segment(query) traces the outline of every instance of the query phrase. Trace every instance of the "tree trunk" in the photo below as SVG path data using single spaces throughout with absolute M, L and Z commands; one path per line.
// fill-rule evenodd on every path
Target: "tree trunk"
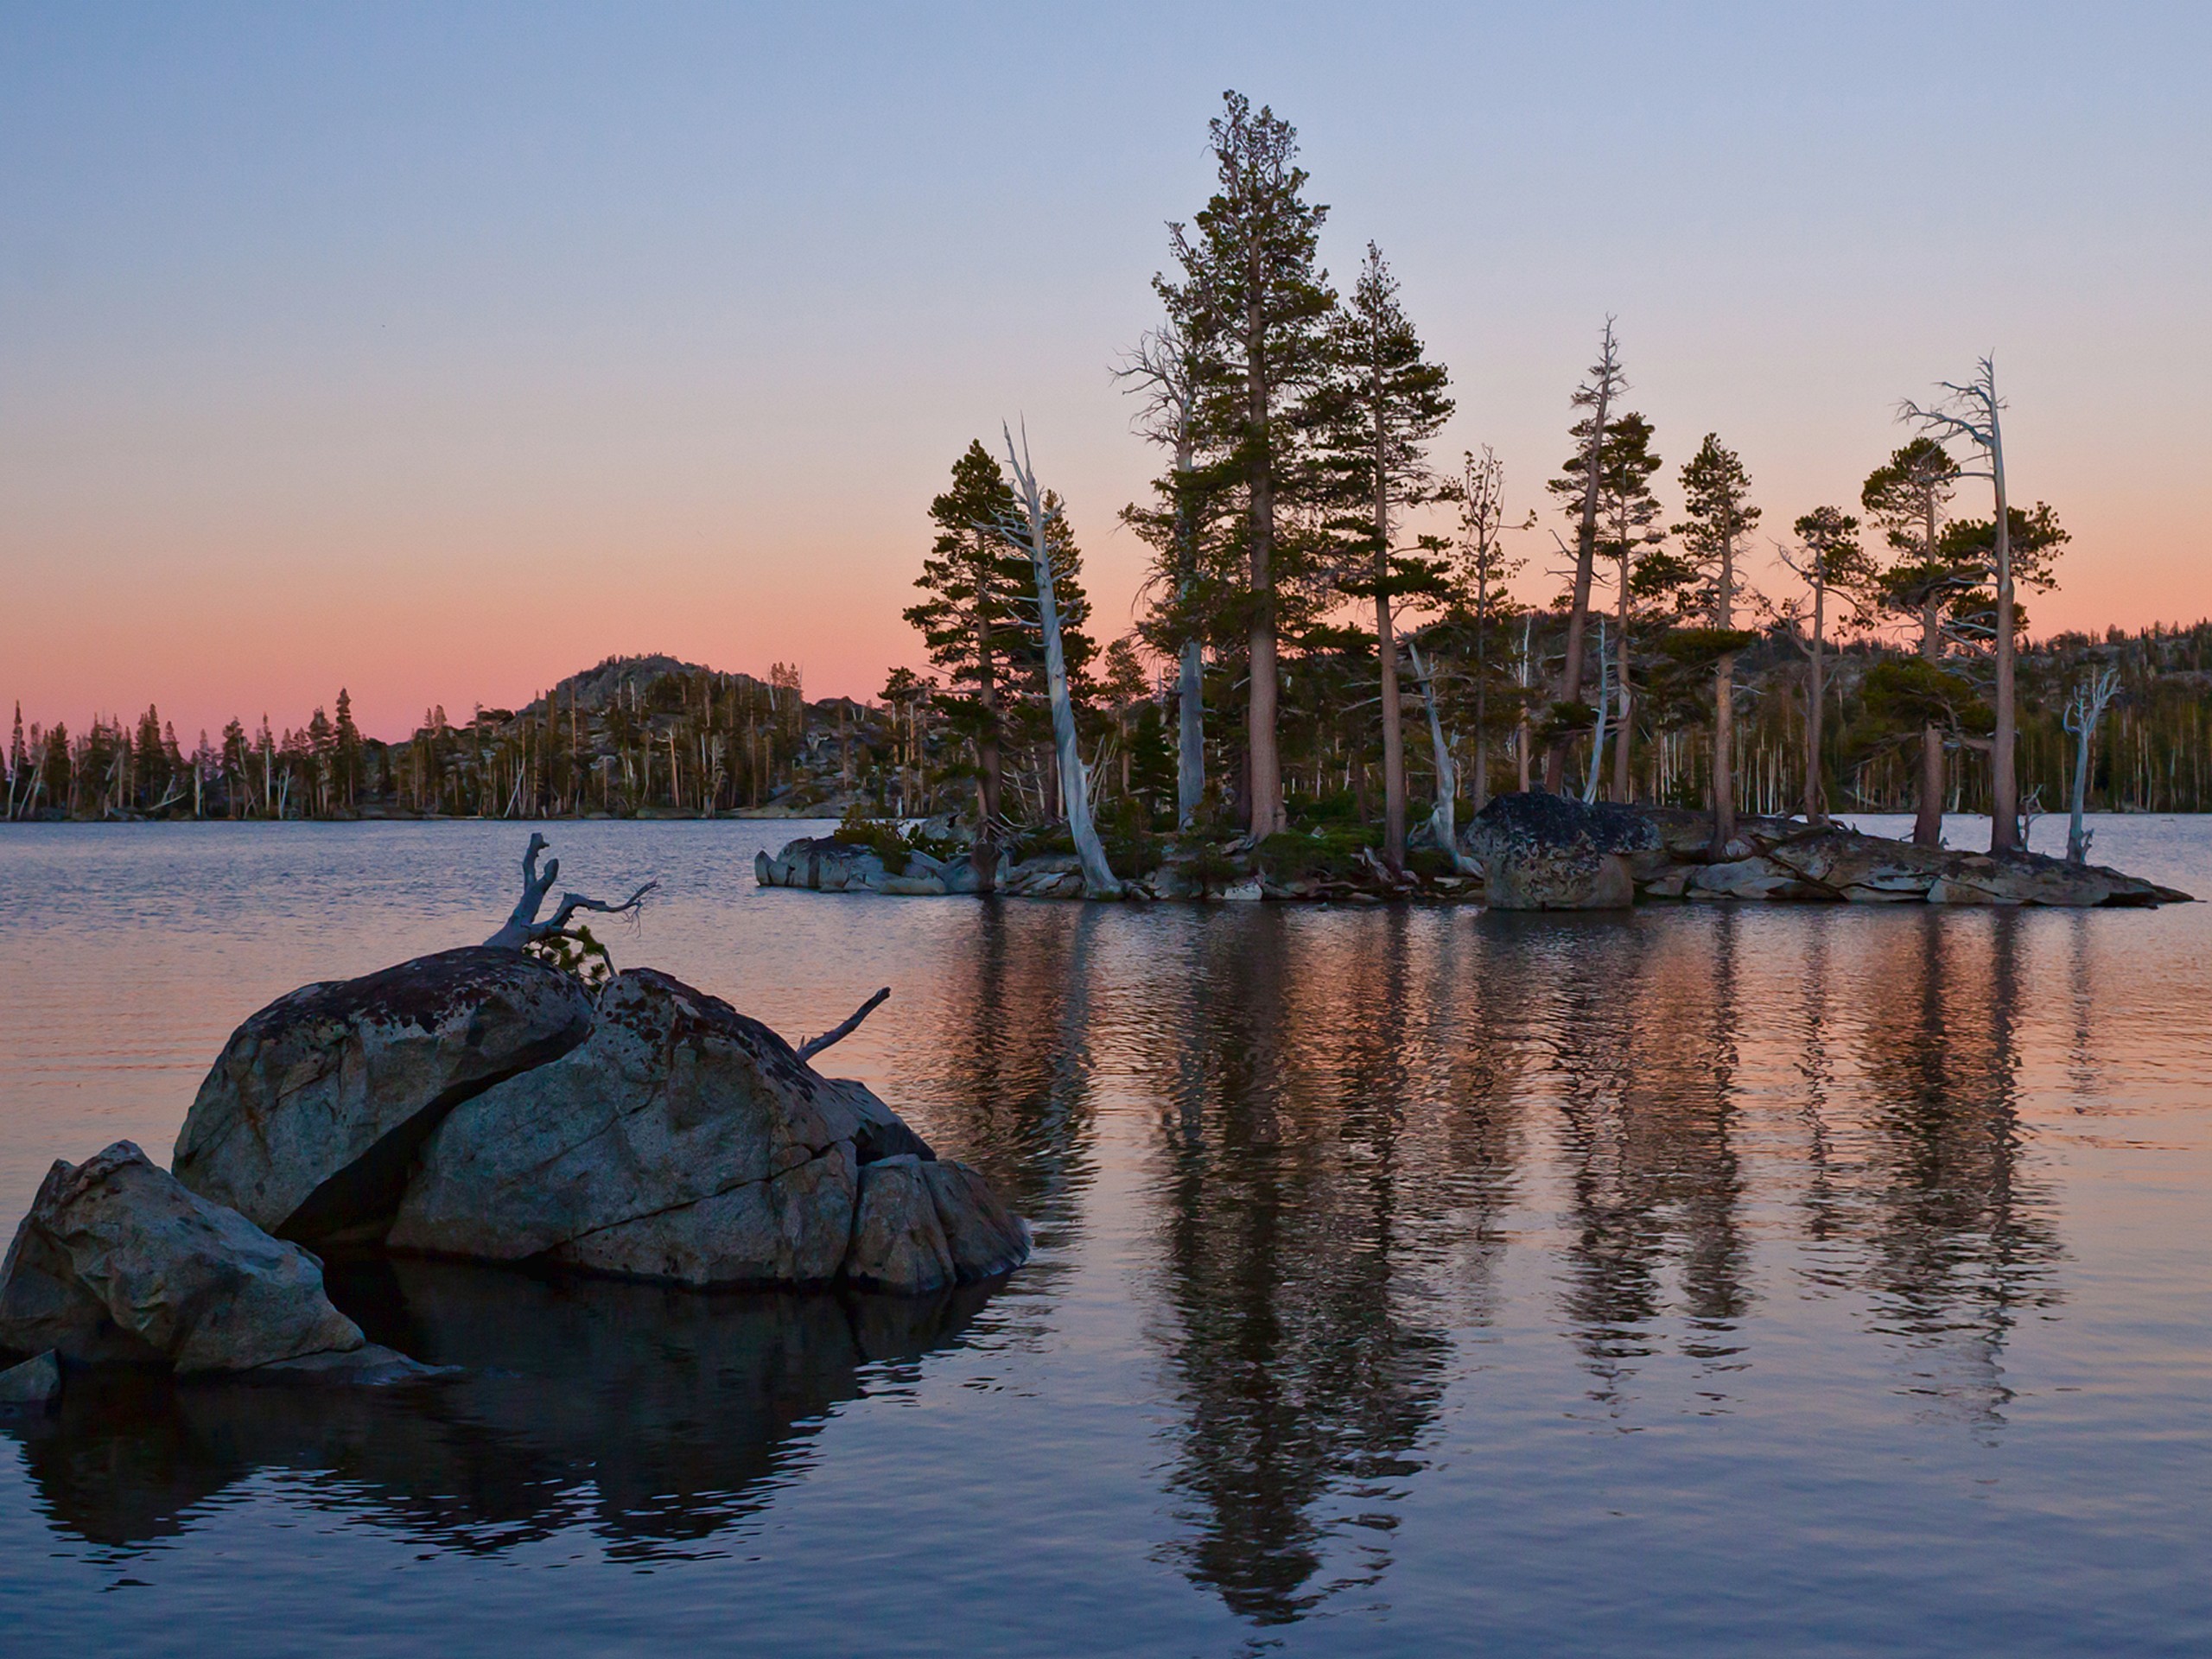
M 1195 635 L 1183 641 L 1179 653 L 1177 806 L 1177 828 L 1186 831 L 1193 826 L 1202 805 L 1204 787 L 1203 645 Z M 1179 597 L 1186 602 L 1197 576 L 1197 531 L 1187 487 L 1195 461 L 1186 399 L 1179 431 L 1174 463 L 1178 486 L 1176 508 Z
M 1713 771 L 1713 825 L 1711 846 L 1715 857 L 1723 855 L 1727 842 L 1735 837 L 1736 823 L 1732 763 L 1733 710 L 1732 706 L 1732 671 L 1734 658 L 1732 653 L 1721 658 L 1716 669 L 1715 694 L 1715 732 Z
M 1598 655 L 1600 671 L 1595 719 L 1591 741 L 1592 745 L 1584 781 L 1582 798 L 1586 804 L 1596 801 L 1599 779 L 1602 773 L 1608 728 L 1607 706 L 1609 696 L 1609 668 L 1602 618 L 1600 621 Z
M 1524 637 L 1521 657 L 1521 681 L 1524 696 L 1516 732 L 1517 788 L 1523 794 L 1531 788 L 1532 758 L 1531 750 L 1533 733 L 1527 709 L 1525 693 L 1531 683 L 1531 658 L 1533 620 L 1531 616 L 1524 625 Z
M 1032 559 L 1042 634 L 1049 705 L 1054 734 L 1058 782 L 1067 822 L 1082 868 L 1087 897 L 1121 897 L 1123 888 L 1111 871 L 1096 830 L 1090 804 L 1088 771 L 1081 757 L 1065 666 L 1046 512 L 1035 478 L 1026 460 L 1014 458 L 1010 434 L 1007 443 L 1027 518 L 1027 550 Z
M 1430 817 L 1431 830 L 1457 869 L 1468 873 L 1456 838 L 1457 770 L 1442 727 L 1433 674 L 1413 639 L 1407 641 L 1408 656 L 1422 695 L 1429 728 L 1436 778 L 1436 797 Z
M 1943 738 L 1941 728 L 1932 721 L 1923 727 L 1920 747 L 1920 776 L 1912 843 L 1928 849 L 1941 848 L 1945 779 Z M 1921 656 L 1932 664 L 1941 662 L 1941 627 L 1936 597 L 1932 594 L 1923 602 Z
M 2094 721 L 2084 721 L 2077 735 L 2077 746 L 2070 797 L 2070 809 L 2067 861 L 2078 865 L 2086 862 L 2088 843 L 2083 823 Z
M 1390 530 L 1386 465 L 1386 437 L 1379 384 L 1373 388 L 1376 403 L 1374 440 L 1373 518 L 1376 543 L 1375 571 L 1378 663 L 1382 733 L 1384 794 L 1384 860 L 1394 875 L 1403 871 L 1408 807 L 1395 640 L 1389 592 Z
M 1487 803 L 1489 797 L 1487 784 L 1488 766 L 1486 709 L 1487 661 L 1485 652 L 1487 594 L 1486 586 L 1478 594 L 1474 659 L 1476 676 L 1476 698 L 1473 745 L 1472 806 L 1478 812 Z
M 1825 695 L 1822 662 L 1824 584 L 1816 582 L 1813 586 L 1814 604 L 1811 657 L 1808 666 L 1806 748 L 1803 805 L 1808 826 L 1817 826 L 1826 822 L 1825 795 L 1821 759 Z
M 979 892 L 995 891 L 996 866 L 995 828 L 1000 811 L 1001 760 L 997 735 L 997 709 L 995 665 L 989 652 L 988 632 L 984 631 L 980 651 L 979 697 L 983 715 L 982 725 L 976 738 L 979 820 L 969 857 L 977 876 Z
M 2007 499 L 1997 405 L 1993 393 L 1990 410 L 1990 457 L 1995 501 L 1994 531 L 1996 575 L 1995 728 L 1992 753 L 1992 852 L 2016 849 L 2019 844 L 2018 793 L 2017 778 L 2017 714 L 2015 697 L 2014 580 L 2010 553 Z
M 1715 685 L 1715 729 L 1713 787 L 1713 826 L 1711 848 L 1716 857 L 1724 856 L 1726 842 L 1734 838 L 1736 824 L 1732 767 L 1732 672 L 1734 654 L 1723 655 L 1717 666 Z M 1725 631 L 1732 627 L 1732 532 L 1723 543 L 1717 593 L 1715 626 Z
M 1596 521 L 1599 481 L 1599 461 L 1604 437 L 1611 382 L 1601 376 L 1597 400 L 1592 408 L 1592 431 L 1586 455 L 1586 493 L 1578 533 L 1575 572 L 1564 656 L 1555 701 L 1564 703 L 1579 700 L 1584 669 L 1585 637 L 1593 573 Z M 1544 787 L 1553 794 L 1563 791 L 1566 738 L 1554 738 L 1547 752 Z
M 1249 632 L 1249 676 L 1248 730 L 1249 833 L 1255 843 L 1283 829 L 1282 792 L 1277 742 L 1278 677 L 1272 564 L 1274 527 L 1270 392 L 1266 374 L 1264 323 L 1261 309 L 1262 288 L 1257 270 L 1249 273 L 1250 295 L 1245 327 L 1247 372 L 1247 442 L 1250 445 L 1249 528 L 1251 613 Z
M 1629 588 L 1630 571 L 1629 560 L 1624 554 L 1620 562 L 1620 592 L 1617 612 L 1616 680 L 1617 712 L 1615 723 L 1613 799 L 1628 802 L 1633 796 L 1632 762 L 1632 701 L 1630 674 Z
M 1181 646 L 1179 677 L 1179 734 L 1177 818 L 1179 830 L 1188 830 L 1194 825 L 1202 804 L 1204 788 L 1203 677 L 1203 646 L 1197 639 L 1189 639 Z

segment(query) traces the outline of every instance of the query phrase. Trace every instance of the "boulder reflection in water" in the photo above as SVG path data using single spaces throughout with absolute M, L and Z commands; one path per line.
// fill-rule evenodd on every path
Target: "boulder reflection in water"
M 931 1299 L 788 1293 L 711 1294 L 454 1263 L 404 1261 L 329 1264 L 332 1297 L 372 1336 L 467 1371 L 446 1382 L 379 1390 L 321 1389 L 215 1382 L 179 1384 L 155 1374 L 74 1375 L 57 1414 L 7 1421 L 53 1522 L 98 1545 L 131 1546 L 187 1531 L 194 1509 L 264 1470 L 300 1477 L 321 1504 L 448 1548 L 493 1553 L 586 1524 L 623 1558 L 682 1553 L 763 1506 L 773 1484 L 803 1467 L 804 1446 L 826 1414 L 866 1391 L 871 1363 L 906 1361 L 954 1344 L 995 1287 L 979 1285 Z

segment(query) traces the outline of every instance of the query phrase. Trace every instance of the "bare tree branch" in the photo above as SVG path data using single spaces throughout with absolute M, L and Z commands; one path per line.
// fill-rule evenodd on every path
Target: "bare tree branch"
M 798 1046 L 796 1052 L 799 1060 L 807 1061 L 854 1032 L 874 1010 L 888 998 L 891 990 L 886 987 L 879 989 L 863 1002 L 850 1017 L 827 1033 L 804 1041 Z
M 559 859 L 549 859 L 542 873 L 537 867 L 537 855 L 550 845 L 542 834 L 532 832 L 523 861 L 524 892 L 505 925 L 485 942 L 489 947 L 520 950 L 534 942 L 567 935 L 569 922 L 579 910 L 614 915 L 637 912 L 644 898 L 658 888 L 658 881 L 647 881 L 620 904 L 610 904 L 580 895 L 564 893 L 553 918 L 540 923 L 537 916 L 559 874 Z

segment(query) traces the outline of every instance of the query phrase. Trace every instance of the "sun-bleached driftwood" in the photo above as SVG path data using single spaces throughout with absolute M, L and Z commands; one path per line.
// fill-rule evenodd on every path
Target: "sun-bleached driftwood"
M 548 860 L 542 872 L 537 868 L 538 856 L 550 844 L 542 834 L 532 833 L 523 861 L 524 891 L 505 924 L 485 942 L 489 947 L 520 950 L 534 943 L 567 935 L 571 918 L 580 911 L 612 914 L 634 913 L 648 894 L 658 889 L 658 881 L 646 881 L 621 903 L 611 904 L 572 893 L 563 893 L 554 916 L 542 922 L 537 917 L 559 873 L 559 859 Z
M 890 994 L 889 987 L 884 987 L 876 991 L 848 1019 L 828 1032 L 803 1042 L 797 1048 L 797 1057 L 804 1062 L 839 1041 L 856 1029 L 874 1009 L 887 999 Z

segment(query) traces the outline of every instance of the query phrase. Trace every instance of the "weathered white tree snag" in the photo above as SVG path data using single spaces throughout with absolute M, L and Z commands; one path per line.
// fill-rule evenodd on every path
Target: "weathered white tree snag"
M 559 859 L 548 860 L 542 874 L 537 868 L 538 855 L 550 845 L 542 834 L 532 832 L 523 862 L 524 887 L 522 896 L 505 925 L 485 942 L 488 947 L 521 950 L 531 944 L 557 937 L 571 937 L 567 931 L 573 917 L 581 910 L 614 915 L 636 912 L 645 897 L 658 888 L 658 881 L 647 881 L 620 904 L 611 904 L 572 893 L 564 893 L 552 918 L 541 922 L 536 918 L 559 874 Z
M 1464 874 L 1479 874 L 1481 866 L 1464 855 L 1456 836 L 1456 799 L 1459 784 L 1459 770 L 1441 722 L 1433 669 L 1421 655 L 1417 641 L 1409 635 L 1405 642 L 1410 662 L 1421 691 L 1427 712 L 1437 779 L 1437 794 L 1429 818 L 1430 831 L 1440 845 L 1451 857 L 1455 869 Z
M 822 1035 L 803 1041 L 796 1049 L 797 1057 L 803 1061 L 810 1061 L 816 1055 L 852 1033 L 874 1010 L 889 997 L 891 989 L 887 986 L 879 989 L 863 1002 L 848 1019 Z
M 1050 524 L 1060 516 L 1058 508 L 1047 509 L 1029 457 L 1025 433 L 1019 454 L 1009 427 L 1002 424 L 1021 519 L 994 527 L 1007 543 L 1030 557 L 1034 574 L 1046 663 L 1048 696 L 1066 817 L 1083 871 L 1087 898 L 1119 898 L 1123 887 L 1111 871 L 1096 830 L 1090 801 L 1089 770 L 1081 755 L 1067 679 L 1049 535 Z
M 1585 778 L 1581 800 L 1586 804 L 1594 804 L 1603 771 L 1608 730 L 1608 709 L 1611 696 L 1611 660 L 1607 654 L 1605 617 L 1601 614 L 1597 618 L 1599 681 L 1590 759 Z
M 1988 478 L 1993 486 L 1993 575 L 1996 590 L 1994 628 L 1995 670 L 1994 705 L 1995 729 L 1992 744 L 1992 851 L 2017 850 L 2021 843 L 2017 773 L 2017 714 L 2015 693 L 2016 607 L 2000 422 L 2004 404 L 1995 389 L 1993 356 L 1979 359 L 1974 377 L 1967 384 L 1937 383 L 1946 396 L 1943 404 L 1927 410 L 1908 399 L 1900 402 L 1897 416 L 1941 441 L 1961 437 L 1969 440 L 1985 456 L 1986 470 L 1960 474 Z
M 2084 809 L 2092 744 L 2106 709 L 2119 689 L 2119 668 L 2107 665 L 2075 688 L 2063 715 L 2064 729 L 2076 736 L 2075 764 L 2072 780 L 2067 861 L 2076 864 L 2085 864 L 2093 833 L 2084 826 Z

